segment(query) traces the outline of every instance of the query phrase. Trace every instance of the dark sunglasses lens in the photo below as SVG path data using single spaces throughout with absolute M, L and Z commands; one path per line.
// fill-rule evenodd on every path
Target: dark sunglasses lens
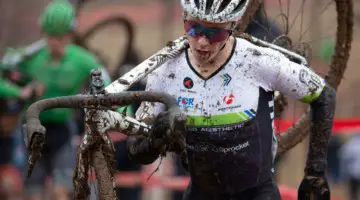
M 194 36 L 192 37 L 200 36 L 201 30 L 201 26 L 198 26 L 200 25 L 194 22 L 186 21 L 185 22 L 184 26 L 186 33 L 190 36 Z
M 210 43 L 220 42 L 226 39 L 230 36 L 230 32 L 228 30 L 220 28 L 208 28 L 204 27 L 200 24 L 195 22 L 189 21 L 185 21 L 184 26 L 186 33 L 190 36 L 196 37 L 205 34 Z
M 209 32 L 208 31 L 207 37 L 211 43 L 220 42 L 225 40 L 230 36 L 230 32 L 224 29 L 215 29 L 217 30 L 213 30 Z

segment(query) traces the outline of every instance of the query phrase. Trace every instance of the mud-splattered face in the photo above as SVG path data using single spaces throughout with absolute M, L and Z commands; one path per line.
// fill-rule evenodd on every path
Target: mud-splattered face
M 187 37 L 189 41 L 191 51 L 194 57 L 199 64 L 204 64 L 209 62 L 215 58 L 218 54 L 227 41 L 230 35 L 230 31 L 231 23 L 212 23 L 201 21 L 197 19 L 193 18 L 188 18 L 184 23 L 184 27 L 187 34 Z

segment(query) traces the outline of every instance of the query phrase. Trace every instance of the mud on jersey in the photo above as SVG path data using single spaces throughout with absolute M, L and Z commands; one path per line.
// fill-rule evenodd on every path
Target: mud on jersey
M 176 58 L 167 62 L 148 76 L 147 91 L 156 91 L 169 93 L 176 98 L 180 107 L 187 115 L 187 152 L 190 174 L 193 182 L 206 189 L 227 193 L 239 192 L 267 180 L 271 174 L 272 166 L 276 151 L 276 141 L 273 122 L 274 114 L 274 91 L 277 90 L 289 96 L 300 100 L 308 104 L 319 96 L 326 83 L 323 79 L 306 67 L 292 62 L 275 50 L 256 46 L 245 40 L 237 38 L 229 59 L 214 73 L 209 78 L 204 78 L 194 70 L 190 62 L 186 51 Z M 140 120 L 157 114 L 165 109 L 162 103 L 151 104 L 145 101 L 136 114 Z

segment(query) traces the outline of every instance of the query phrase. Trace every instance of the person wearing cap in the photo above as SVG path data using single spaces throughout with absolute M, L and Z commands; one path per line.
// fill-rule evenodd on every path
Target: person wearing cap
M 43 99 L 77 94 L 81 92 L 84 86 L 89 80 L 91 70 L 100 68 L 107 86 L 111 80 L 95 55 L 83 48 L 72 43 L 73 34 L 76 27 L 76 20 L 75 11 L 72 5 L 66 0 L 54 0 L 48 4 L 39 19 L 39 23 L 42 35 L 47 44 L 33 55 L 24 57 L 18 65 L 19 68 L 26 73 L 42 87 L 37 87 L 36 98 L 32 101 L 28 101 L 26 108 L 35 101 Z M 51 199 L 58 200 L 70 199 L 72 191 L 72 171 L 75 166 L 76 154 L 76 150 L 72 142 L 72 137 L 77 131 L 72 109 L 59 109 L 47 110 L 40 114 L 41 123 L 46 127 L 46 138 L 42 153 L 42 157 L 35 166 L 30 178 L 25 180 L 24 185 L 24 189 L 25 199 L 37 200 L 44 199 L 45 184 L 49 176 L 51 178 L 52 183 L 51 194 Z M 24 114 L 13 133 L 18 136 L 22 134 L 21 124 L 24 124 Z M 12 87 L 12 94 L 21 94 L 20 88 Z M 24 160 L 22 172 L 26 173 L 27 169 L 26 159 Z M 21 54 L 21 48 L 17 51 Z

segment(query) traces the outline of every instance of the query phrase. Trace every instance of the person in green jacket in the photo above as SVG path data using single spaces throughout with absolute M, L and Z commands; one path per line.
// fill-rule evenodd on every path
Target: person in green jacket
M 37 101 L 43 99 L 77 94 L 81 92 L 84 85 L 89 79 L 91 70 L 102 67 L 96 56 L 79 46 L 72 44 L 73 31 L 76 26 L 76 21 L 75 12 L 72 6 L 68 1 L 63 0 L 61 1 L 53 1 L 46 7 L 39 20 L 41 28 L 46 44 L 45 46 L 32 55 L 27 57 L 17 65 L 23 72 L 28 74 L 31 78 L 42 85 L 42 91 L 38 93 Z M 72 136 L 76 131 L 76 125 L 74 124 L 73 113 L 72 109 L 54 109 L 41 113 L 40 118 L 41 122 L 46 129 L 46 139 L 41 158 L 35 166 L 30 178 L 25 180 L 24 187 L 25 198 L 34 200 L 43 199 L 44 187 L 47 177 L 51 175 L 52 181 L 52 194 L 51 199 L 58 200 L 70 199 L 72 189 L 72 171 L 75 166 L 76 152 L 74 145 L 72 145 Z M 17 127 L 14 134 L 21 135 L 21 126 L 24 122 L 23 117 Z M 110 79 L 105 70 L 101 68 L 106 84 L 110 84 Z M 19 94 L 20 89 L 13 87 L 11 93 L 15 95 Z M 22 171 L 26 173 L 27 169 L 26 161 L 24 158 L 24 168 Z

